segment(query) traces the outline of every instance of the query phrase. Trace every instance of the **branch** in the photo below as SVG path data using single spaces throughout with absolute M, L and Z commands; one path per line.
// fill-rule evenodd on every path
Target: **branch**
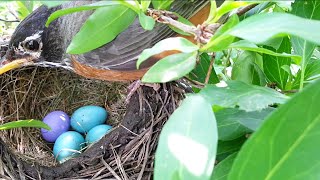
M 7 22 L 21 22 L 18 20 L 7 20 L 0 18 L 0 21 Z

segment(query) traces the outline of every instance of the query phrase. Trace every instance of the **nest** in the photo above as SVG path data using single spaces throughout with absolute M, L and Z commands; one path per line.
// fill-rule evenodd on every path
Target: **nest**
M 39 128 L 18 128 L 10 130 L 0 131 L 0 179 L 7 179 L 106 179 L 110 178 L 123 179 L 151 179 L 153 172 L 154 155 L 160 131 L 162 127 L 183 96 L 183 90 L 171 84 L 163 84 L 160 89 L 156 91 L 152 88 L 143 86 L 137 90 L 130 99 L 129 104 L 125 103 L 127 92 L 128 83 L 113 83 L 83 78 L 63 69 L 54 69 L 30 67 L 12 71 L 0 77 L 0 123 L 26 119 L 41 119 L 49 112 L 55 110 L 62 110 L 71 115 L 74 110 L 85 105 L 97 105 L 105 107 L 110 114 L 107 122 L 115 128 L 98 142 L 89 147 L 77 157 L 69 160 L 62 164 L 58 164 L 55 160 L 52 153 L 52 145 L 45 142 L 41 137 Z

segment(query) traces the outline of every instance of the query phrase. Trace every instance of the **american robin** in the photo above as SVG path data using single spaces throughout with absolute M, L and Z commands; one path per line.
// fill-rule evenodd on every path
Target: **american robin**
M 0 74 L 15 68 L 28 65 L 35 65 L 47 67 L 61 67 L 71 70 L 80 75 L 89 78 L 99 79 L 113 81 L 121 81 L 136 80 L 141 78 L 152 63 L 144 64 L 141 69 L 136 70 L 136 61 L 141 52 L 145 49 L 151 47 L 156 43 L 163 39 L 175 35 L 166 25 L 158 24 L 153 31 L 147 31 L 142 28 L 137 18 L 129 28 L 121 33 L 111 42 L 99 48 L 84 54 L 73 56 L 66 54 L 66 49 L 71 41 L 73 36 L 77 33 L 86 19 L 93 11 L 80 12 L 61 17 L 53 22 L 46 29 L 45 24 L 50 14 L 59 9 L 77 6 L 89 2 L 87 1 L 74 1 L 54 8 L 48 8 L 44 6 L 39 7 L 18 25 L 9 42 L 9 48 L 5 56 L 0 62 Z M 197 0 L 192 1 L 175 1 L 171 10 L 185 17 L 189 18 L 192 23 L 197 24 L 201 24 L 207 17 L 210 10 L 209 1 Z M 150 62 L 154 62 L 168 54 L 164 53 L 154 57 Z

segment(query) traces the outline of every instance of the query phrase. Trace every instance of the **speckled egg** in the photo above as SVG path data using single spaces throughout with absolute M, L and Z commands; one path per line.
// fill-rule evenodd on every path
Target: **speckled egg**
M 85 142 L 83 137 L 80 133 L 73 131 L 69 131 L 60 135 L 57 139 L 54 145 L 53 149 L 53 153 L 55 157 L 58 162 L 62 163 L 67 160 L 80 154 L 80 150 L 84 147 Z
M 78 109 L 72 114 L 71 119 L 71 127 L 78 132 L 82 133 L 86 133 L 90 131 L 89 130 L 98 125 L 105 123 L 105 122 L 107 118 L 107 111 L 103 108 L 99 106 L 94 106 L 90 105 L 92 106 L 84 106 Z
M 88 144 L 91 144 L 98 141 L 99 140 L 105 135 L 112 129 L 112 126 L 107 125 L 105 124 L 101 124 L 103 125 L 99 125 L 91 129 L 87 134 L 85 140 Z
M 48 142 L 55 142 L 58 137 L 63 133 L 69 130 L 70 126 L 70 119 L 68 115 L 65 112 L 61 111 L 54 111 L 52 112 L 51 112 L 44 117 L 43 122 L 47 124 L 51 129 L 52 130 L 47 130 L 42 128 L 41 131 L 42 137 Z

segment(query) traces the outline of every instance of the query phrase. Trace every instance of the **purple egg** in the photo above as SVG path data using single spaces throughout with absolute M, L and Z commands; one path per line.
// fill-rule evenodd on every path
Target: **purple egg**
M 61 111 L 55 111 L 51 112 L 44 117 L 43 122 L 47 124 L 51 129 L 50 131 L 49 131 L 45 129 L 41 128 L 41 133 L 43 138 L 48 142 L 55 142 L 58 137 L 63 133 L 68 131 L 70 127 L 70 119 L 68 115 L 65 112 Z

